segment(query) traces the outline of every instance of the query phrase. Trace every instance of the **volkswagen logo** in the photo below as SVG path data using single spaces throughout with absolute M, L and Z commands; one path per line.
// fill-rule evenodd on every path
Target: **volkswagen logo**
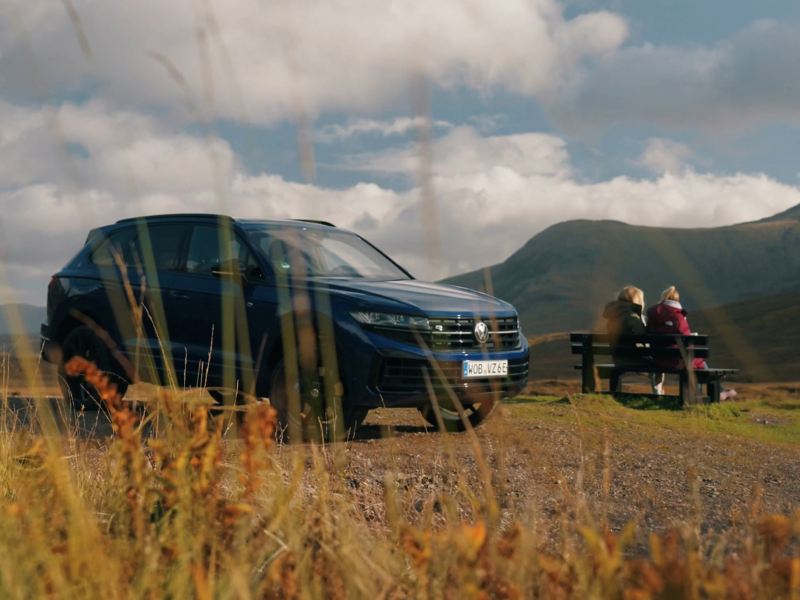
M 488 327 L 484 322 L 480 321 L 475 324 L 474 330 L 474 335 L 476 339 L 479 344 L 485 344 L 488 338 Z

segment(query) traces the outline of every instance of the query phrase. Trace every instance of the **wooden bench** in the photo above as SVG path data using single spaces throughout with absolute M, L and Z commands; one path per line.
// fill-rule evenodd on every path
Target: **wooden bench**
M 626 373 L 659 373 L 678 374 L 680 385 L 680 399 L 683 404 L 691 404 L 701 400 L 708 402 L 720 402 L 721 381 L 725 376 L 737 373 L 739 369 L 694 369 L 691 362 L 696 358 L 707 359 L 709 355 L 709 335 L 649 334 L 623 337 L 618 339 L 612 352 L 611 338 L 608 334 L 586 333 L 570 333 L 571 353 L 581 355 L 581 364 L 574 367 L 582 371 L 582 392 L 589 393 L 598 391 L 600 379 L 609 379 L 609 392 L 614 395 L 622 394 L 621 377 Z M 681 368 L 670 368 L 657 363 L 658 359 L 680 359 L 686 367 Z M 707 397 L 697 398 L 698 385 L 706 385 Z M 596 357 L 601 357 L 612 362 L 599 363 Z

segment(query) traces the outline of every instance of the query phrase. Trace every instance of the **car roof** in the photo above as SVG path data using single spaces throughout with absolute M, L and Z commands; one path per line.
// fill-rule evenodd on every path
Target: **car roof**
M 126 226 L 132 225 L 138 222 L 159 223 L 203 222 L 216 223 L 226 220 L 238 224 L 247 229 L 252 229 L 261 226 L 311 228 L 323 230 L 337 227 L 333 224 L 326 221 L 303 219 L 273 220 L 245 219 L 236 219 L 228 215 L 208 213 L 176 213 L 172 214 L 150 215 L 120 219 L 114 223 L 91 229 L 88 233 L 85 243 L 89 243 L 99 235 L 105 236 Z
M 251 227 L 261 225 L 273 225 L 303 227 L 336 228 L 334 224 L 326 221 L 309 219 L 270 220 L 256 219 L 236 219 L 228 215 L 205 213 L 177 213 L 173 214 L 151 215 L 121 219 L 116 222 L 115 225 L 133 223 L 142 221 L 149 222 L 211 221 L 217 222 L 226 220 L 238 223 L 245 227 Z

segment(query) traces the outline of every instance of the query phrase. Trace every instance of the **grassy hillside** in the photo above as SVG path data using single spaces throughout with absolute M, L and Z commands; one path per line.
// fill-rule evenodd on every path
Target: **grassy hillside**
M 800 293 L 780 295 L 740 302 L 696 312 L 688 316 L 693 330 L 707 332 L 712 335 L 712 352 L 710 363 L 722 366 L 732 366 L 742 369 L 742 378 L 748 380 L 764 380 L 785 381 L 796 380 L 800 373 Z
M 501 264 L 449 279 L 448 283 L 489 291 L 514 304 L 519 310 L 527 335 L 587 328 L 598 322 L 603 305 L 625 284 L 634 284 L 644 289 L 648 303 L 656 300 L 660 290 L 671 284 L 679 286 L 688 309 L 706 308 L 754 298 L 800 291 L 800 206 L 767 220 L 719 228 L 683 229 L 634 226 L 614 221 L 573 221 L 557 224 L 535 236 L 518 251 Z

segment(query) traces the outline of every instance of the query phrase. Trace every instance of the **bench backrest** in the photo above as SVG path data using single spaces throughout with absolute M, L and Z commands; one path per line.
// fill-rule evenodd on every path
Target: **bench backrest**
M 607 334 L 595 333 L 570 333 L 570 340 L 572 354 L 591 355 L 610 355 L 634 358 L 640 357 L 667 358 L 708 358 L 710 354 L 708 335 L 654 334 L 615 337 Z

